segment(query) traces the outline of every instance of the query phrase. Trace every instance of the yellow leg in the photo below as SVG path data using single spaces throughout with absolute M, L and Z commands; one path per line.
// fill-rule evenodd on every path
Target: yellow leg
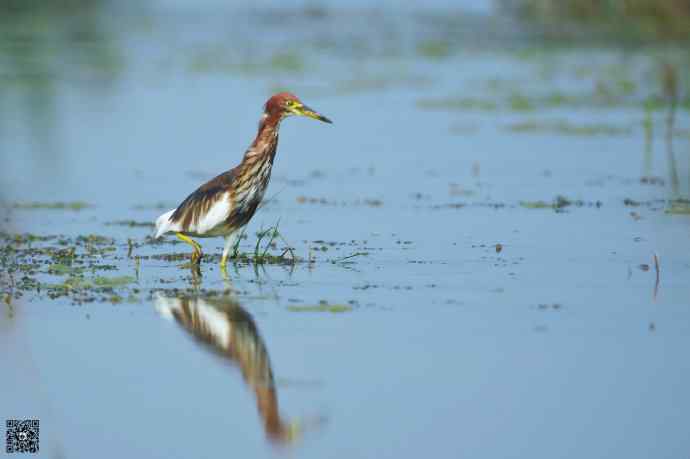
M 230 278 L 227 272 L 226 264 L 226 260 L 221 260 L 220 269 L 223 280 L 228 281 L 230 280 Z
M 201 258 L 203 254 L 200 244 L 195 241 L 189 237 L 179 232 L 175 234 L 179 239 L 189 244 L 193 247 L 193 252 L 191 256 L 191 260 L 194 265 L 200 263 Z

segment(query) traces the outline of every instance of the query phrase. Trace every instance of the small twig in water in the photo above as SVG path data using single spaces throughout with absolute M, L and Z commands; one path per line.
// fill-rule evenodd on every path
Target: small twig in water
M 291 259 L 294 263 L 296 261 L 296 257 L 294 253 L 294 250 L 289 243 L 282 235 L 283 234 L 279 234 L 278 236 L 282 242 L 286 245 L 286 247 L 284 251 L 281 255 L 281 259 L 285 254 L 289 252 L 291 257 Z
M 341 262 L 345 260 L 359 256 L 365 256 L 369 254 L 366 252 L 357 252 L 355 253 L 345 257 L 334 260 L 332 261 L 335 262 Z
M 656 301 L 660 280 L 660 270 L 658 257 L 656 253 L 654 253 L 653 257 L 656 275 L 655 285 L 654 290 L 653 296 L 653 300 Z
M 262 258 L 266 256 L 267 253 L 274 241 L 279 235 L 278 229 L 280 221 L 279 219 L 276 224 L 272 229 L 272 232 L 270 228 L 269 231 L 271 231 L 270 236 L 269 242 L 267 243 L 261 256 Z

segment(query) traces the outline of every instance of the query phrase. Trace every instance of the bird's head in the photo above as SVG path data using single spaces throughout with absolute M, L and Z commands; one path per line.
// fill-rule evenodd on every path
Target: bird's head
M 304 116 L 328 123 L 332 123 L 332 121 L 304 104 L 300 101 L 298 97 L 288 92 L 283 92 L 274 95 L 265 103 L 265 113 L 269 116 L 277 116 L 281 118 L 293 115 Z

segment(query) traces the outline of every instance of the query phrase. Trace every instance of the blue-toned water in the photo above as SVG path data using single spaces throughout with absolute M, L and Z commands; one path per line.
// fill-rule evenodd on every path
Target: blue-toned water
M 682 61 L 672 49 L 621 50 L 617 46 L 549 48 L 511 21 L 488 15 L 490 4 L 462 10 L 444 1 L 422 11 L 410 3 L 393 13 L 391 4 L 261 4 L 251 9 L 209 2 L 196 9 L 180 4 L 115 5 L 95 3 L 74 21 L 55 12 L 23 15 L 3 24 L 0 46 L 0 161 L 4 232 L 71 237 L 94 234 L 113 238 L 113 248 L 91 259 L 116 267 L 105 274 L 87 271 L 83 276 L 131 276 L 134 281 L 88 300 L 74 293 L 51 298 L 49 288 L 27 290 L 14 299 L 20 275 L 4 279 L 0 342 L 4 377 L 0 386 L 0 417 L 41 419 L 41 457 L 364 457 L 609 458 L 686 457 L 690 450 L 687 346 L 690 342 L 690 273 L 688 216 L 668 213 L 674 197 L 688 195 L 688 111 L 682 104 L 677 113 L 674 142 L 681 184 L 675 195 L 667 175 L 664 108 L 653 111 L 652 170 L 644 171 L 644 99 L 658 92 L 653 74 L 659 55 Z M 147 244 L 148 227 L 113 224 L 120 221 L 150 222 L 204 181 L 236 164 L 253 138 L 264 100 L 278 89 L 289 89 L 335 122 L 331 126 L 300 118 L 284 121 L 267 204 L 253 218 L 240 249 L 253 252 L 257 231 L 278 223 L 284 239 L 271 253 L 289 243 L 304 261 L 293 266 L 237 264 L 224 280 L 212 259 L 202 264 L 202 278 L 158 255 L 188 252 L 184 244 Z M 49 285 L 65 279 L 42 265 L 32 276 Z M 44 209 L 37 203 L 89 203 L 83 210 Z M 223 240 L 202 240 L 207 255 L 219 255 Z M 662 177 L 662 183 L 640 183 L 640 175 Z M 571 204 L 550 207 L 558 195 Z M 39 248 L 58 242 L 33 242 Z

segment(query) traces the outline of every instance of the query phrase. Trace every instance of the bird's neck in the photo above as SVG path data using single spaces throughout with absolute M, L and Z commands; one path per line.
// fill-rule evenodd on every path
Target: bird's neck
M 276 152 L 278 141 L 278 135 L 281 117 L 264 113 L 260 119 L 258 131 L 256 137 L 246 152 L 242 161 L 242 165 L 256 164 L 257 162 L 262 163 L 266 161 L 272 162 Z

